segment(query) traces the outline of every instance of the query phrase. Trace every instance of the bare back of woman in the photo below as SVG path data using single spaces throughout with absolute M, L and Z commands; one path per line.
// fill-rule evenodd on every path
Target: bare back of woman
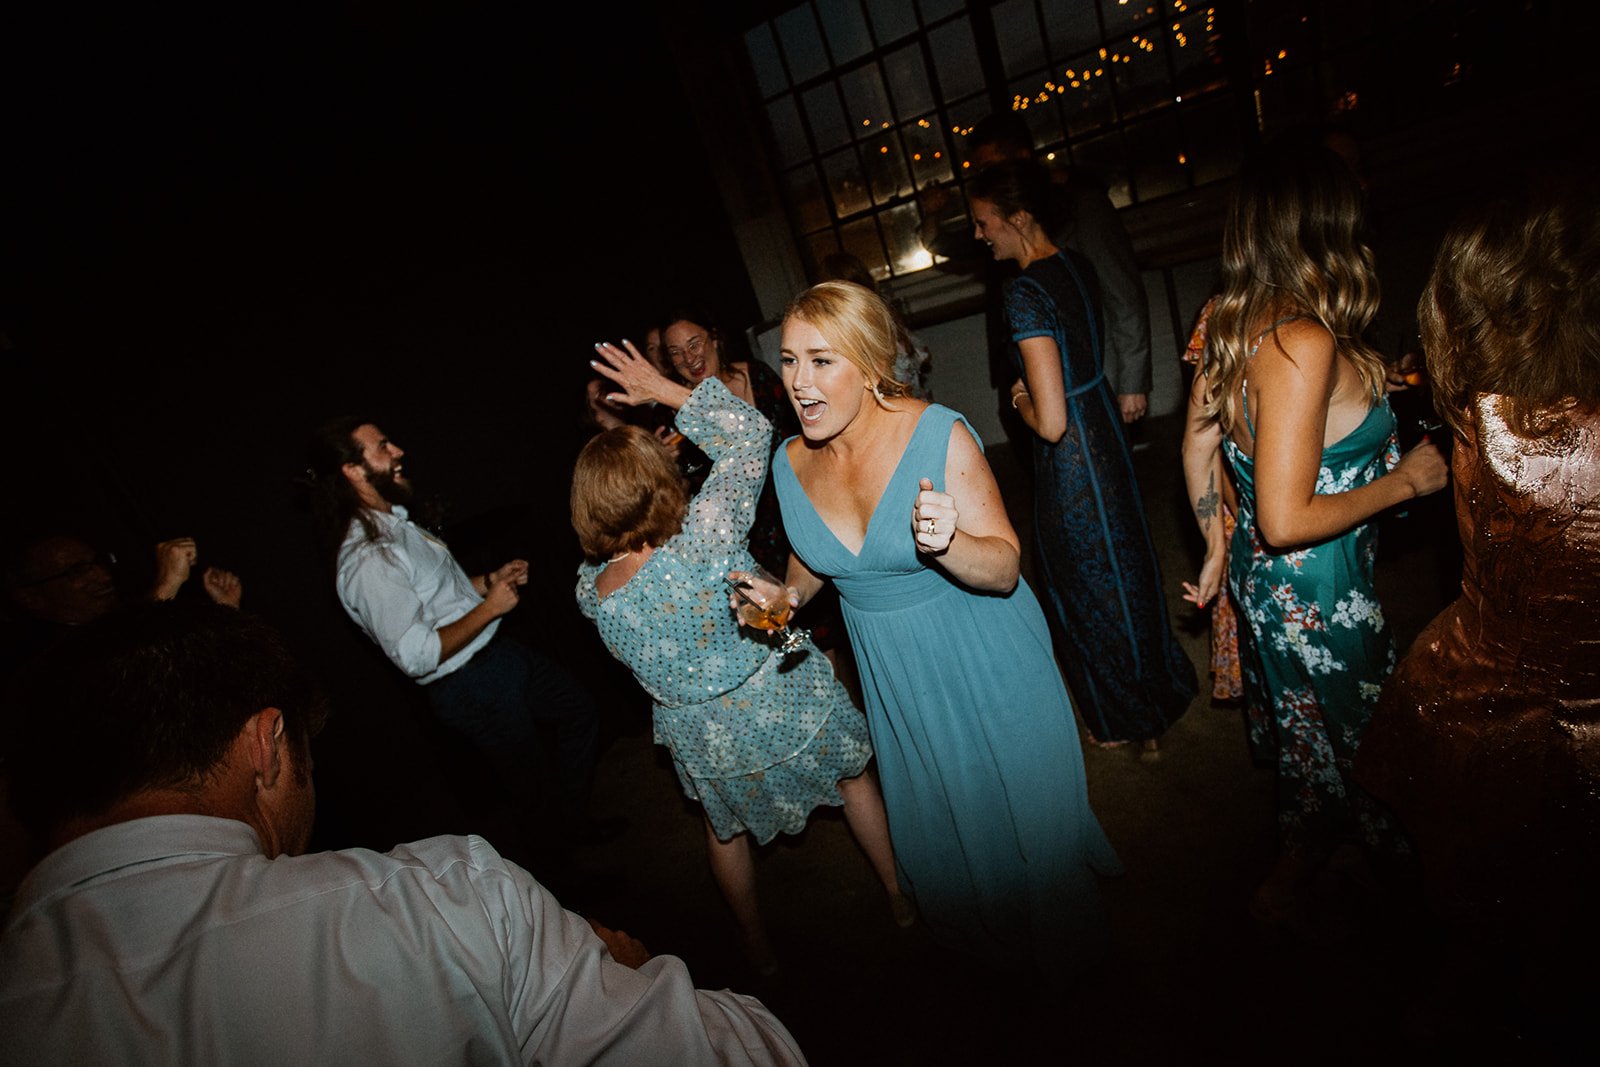
M 1255 334 L 1260 339 L 1245 380 L 1248 420 L 1240 419 L 1230 432 L 1235 443 L 1248 457 L 1255 458 L 1254 424 L 1259 422 L 1261 409 L 1273 407 L 1275 387 L 1287 386 L 1299 390 L 1325 382 L 1321 443 L 1323 449 L 1342 440 L 1365 420 L 1376 398 L 1364 385 L 1356 368 L 1338 349 L 1330 330 L 1309 316 L 1290 316 L 1269 321 Z M 1299 400 L 1314 401 L 1317 390 L 1311 387 L 1311 394 Z M 1269 396 L 1263 397 L 1262 379 L 1266 379 Z

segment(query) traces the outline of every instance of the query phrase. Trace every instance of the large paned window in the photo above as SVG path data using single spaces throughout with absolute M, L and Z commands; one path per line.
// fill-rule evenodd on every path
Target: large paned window
M 970 123 L 990 109 L 970 17 L 960 0 L 812 0 L 748 29 L 744 42 L 767 117 L 780 180 L 794 224 L 813 260 L 842 249 L 855 253 L 881 278 L 913 272 L 933 263 L 918 241 L 917 191 L 931 183 L 953 180 L 954 122 Z
M 961 182 L 968 168 L 963 141 L 979 118 L 1002 106 L 1024 112 L 1039 147 L 1055 159 L 1095 170 L 1119 206 L 1163 196 L 1230 173 L 1241 142 L 1237 116 L 1247 115 L 1217 93 L 1226 87 L 1215 8 L 1194 7 L 1185 0 L 1002 0 L 992 3 L 945 0 L 808 0 L 746 30 L 743 44 L 760 93 L 791 218 L 812 261 L 840 249 L 856 254 L 880 280 L 912 273 L 935 263 L 918 239 L 918 192 L 932 183 Z M 1190 128 L 1206 135 L 1200 144 L 1185 140 Z
M 1045 158 L 1100 178 L 1119 208 L 1150 204 L 1231 177 L 1250 143 L 1297 123 L 1343 116 L 1363 137 L 1401 128 L 1493 90 L 1511 55 L 1538 54 L 1507 42 L 1531 43 L 1561 20 L 1543 6 L 1487 0 L 1112 0 L 807 0 L 764 7 L 777 15 L 741 28 L 791 223 L 812 263 L 840 248 L 857 254 L 880 280 L 907 275 L 935 264 L 918 240 L 918 192 L 933 182 L 963 183 L 968 167 L 963 141 L 980 117 L 1005 107 L 1023 114 Z

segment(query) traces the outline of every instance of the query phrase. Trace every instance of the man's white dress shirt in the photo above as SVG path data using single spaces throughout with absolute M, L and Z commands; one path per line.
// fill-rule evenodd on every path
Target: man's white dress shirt
M 358 849 L 268 860 L 246 823 L 192 814 L 137 819 L 91 832 L 48 855 L 21 884 L 0 943 L 0 1064 L 548 1064 L 804 1064 L 789 1031 L 757 1000 L 731 991 L 696 990 L 681 959 L 658 955 L 636 970 L 615 962 L 583 918 L 567 910 L 532 877 L 477 837 L 435 837 L 379 853 Z
M 460 619 L 485 599 L 475 591 L 468 576 L 442 541 L 410 520 L 406 507 L 395 505 L 391 514 L 368 510 L 380 533 L 377 540 L 368 540 L 359 521 L 353 521 L 339 552 L 336 581 L 339 598 L 348 614 L 402 671 L 424 686 L 457 670 L 494 637 L 501 620 L 493 620 L 470 642 L 441 664 L 438 628 Z

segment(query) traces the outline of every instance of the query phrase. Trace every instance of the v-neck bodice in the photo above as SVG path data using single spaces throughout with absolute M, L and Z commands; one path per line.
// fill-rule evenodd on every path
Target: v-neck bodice
M 921 920 L 943 950 L 1008 974 L 1037 961 L 1041 975 L 1089 958 L 1104 934 L 1096 875 L 1119 871 L 1118 860 L 1089 807 L 1075 717 L 1039 603 L 1024 579 L 1004 594 L 969 589 L 916 549 L 911 512 L 922 477 L 944 490 L 948 443 L 960 414 L 933 404 L 922 412 L 869 519 L 860 552 L 852 553 L 822 521 L 780 448 L 772 470 L 786 528 L 795 553 L 837 589 L 860 680 L 897 866 L 921 910 Z
M 944 490 L 946 458 L 951 430 L 958 420 L 972 429 L 962 415 L 941 405 L 931 404 L 921 414 L 868 522 L 860 551 L 852 551 L 819 515 L 789 462 L 786 447 L 780 448 L 773 464 L 773 478 L 783 510 L 785 526 L 794 550 L 814 573 L 834 580 L 844 601 L 861 610 L 885 610 L 940 595 L 952 585 L 950 579 L 935 568 L 928 567 L 916 551 L 910 517 L 921 478 L 928 477 L 936 490 Z M 885 584 L 878 580 L 888 575 L 904 575 L 904 581 Z

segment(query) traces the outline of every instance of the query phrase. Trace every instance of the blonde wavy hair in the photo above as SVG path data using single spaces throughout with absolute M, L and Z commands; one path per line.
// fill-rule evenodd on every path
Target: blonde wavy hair
M 1352 363 L 1365 386 L 1375 394 L 1382 393 L 1385 361 L 1363 338 L 1379 307 L 1379 288 L 1372 251 L 1361 238 L 1363 197 L 1356 177 L 1341 158 L 1320 144 L 1259 149 L 1239 174 L 1226 217 L 1221 256 L 1223 285 L 1207 323 L 1206 380 L 1202 412 L 1230 432 L 1238 419 L 1238 401 L 1250 357 L 1263 329 L 1279 319 L 1291 315 L 1311 317 L 1333 334 L 1336 352 Z
M 802 292 L 790 302 L 783 315 L 783 322 L 798 318 L 816 327 L 834 350 L 858 368 L 881 400 L 909 396 L 911 387 L 892 376 L 900 331 L 899 320 L 891 308 L 875 291 L 857 283 L 837 280 L 822 282 Z
M 1473 398 L 1482 392 L 1504 396 L 1506 422 L 1515 433 L 1533 440 L 1563 429 L 1571 412 L 1600 406 L 1600 216 L 1593 203 L 1596 174 L 1590 172 L 1565 171 L 1531 177 L 1464 212 L 1446 233 L 1418 309 L 1424 353 L 1438 413 L 1460 435 L 1469 422 Z

